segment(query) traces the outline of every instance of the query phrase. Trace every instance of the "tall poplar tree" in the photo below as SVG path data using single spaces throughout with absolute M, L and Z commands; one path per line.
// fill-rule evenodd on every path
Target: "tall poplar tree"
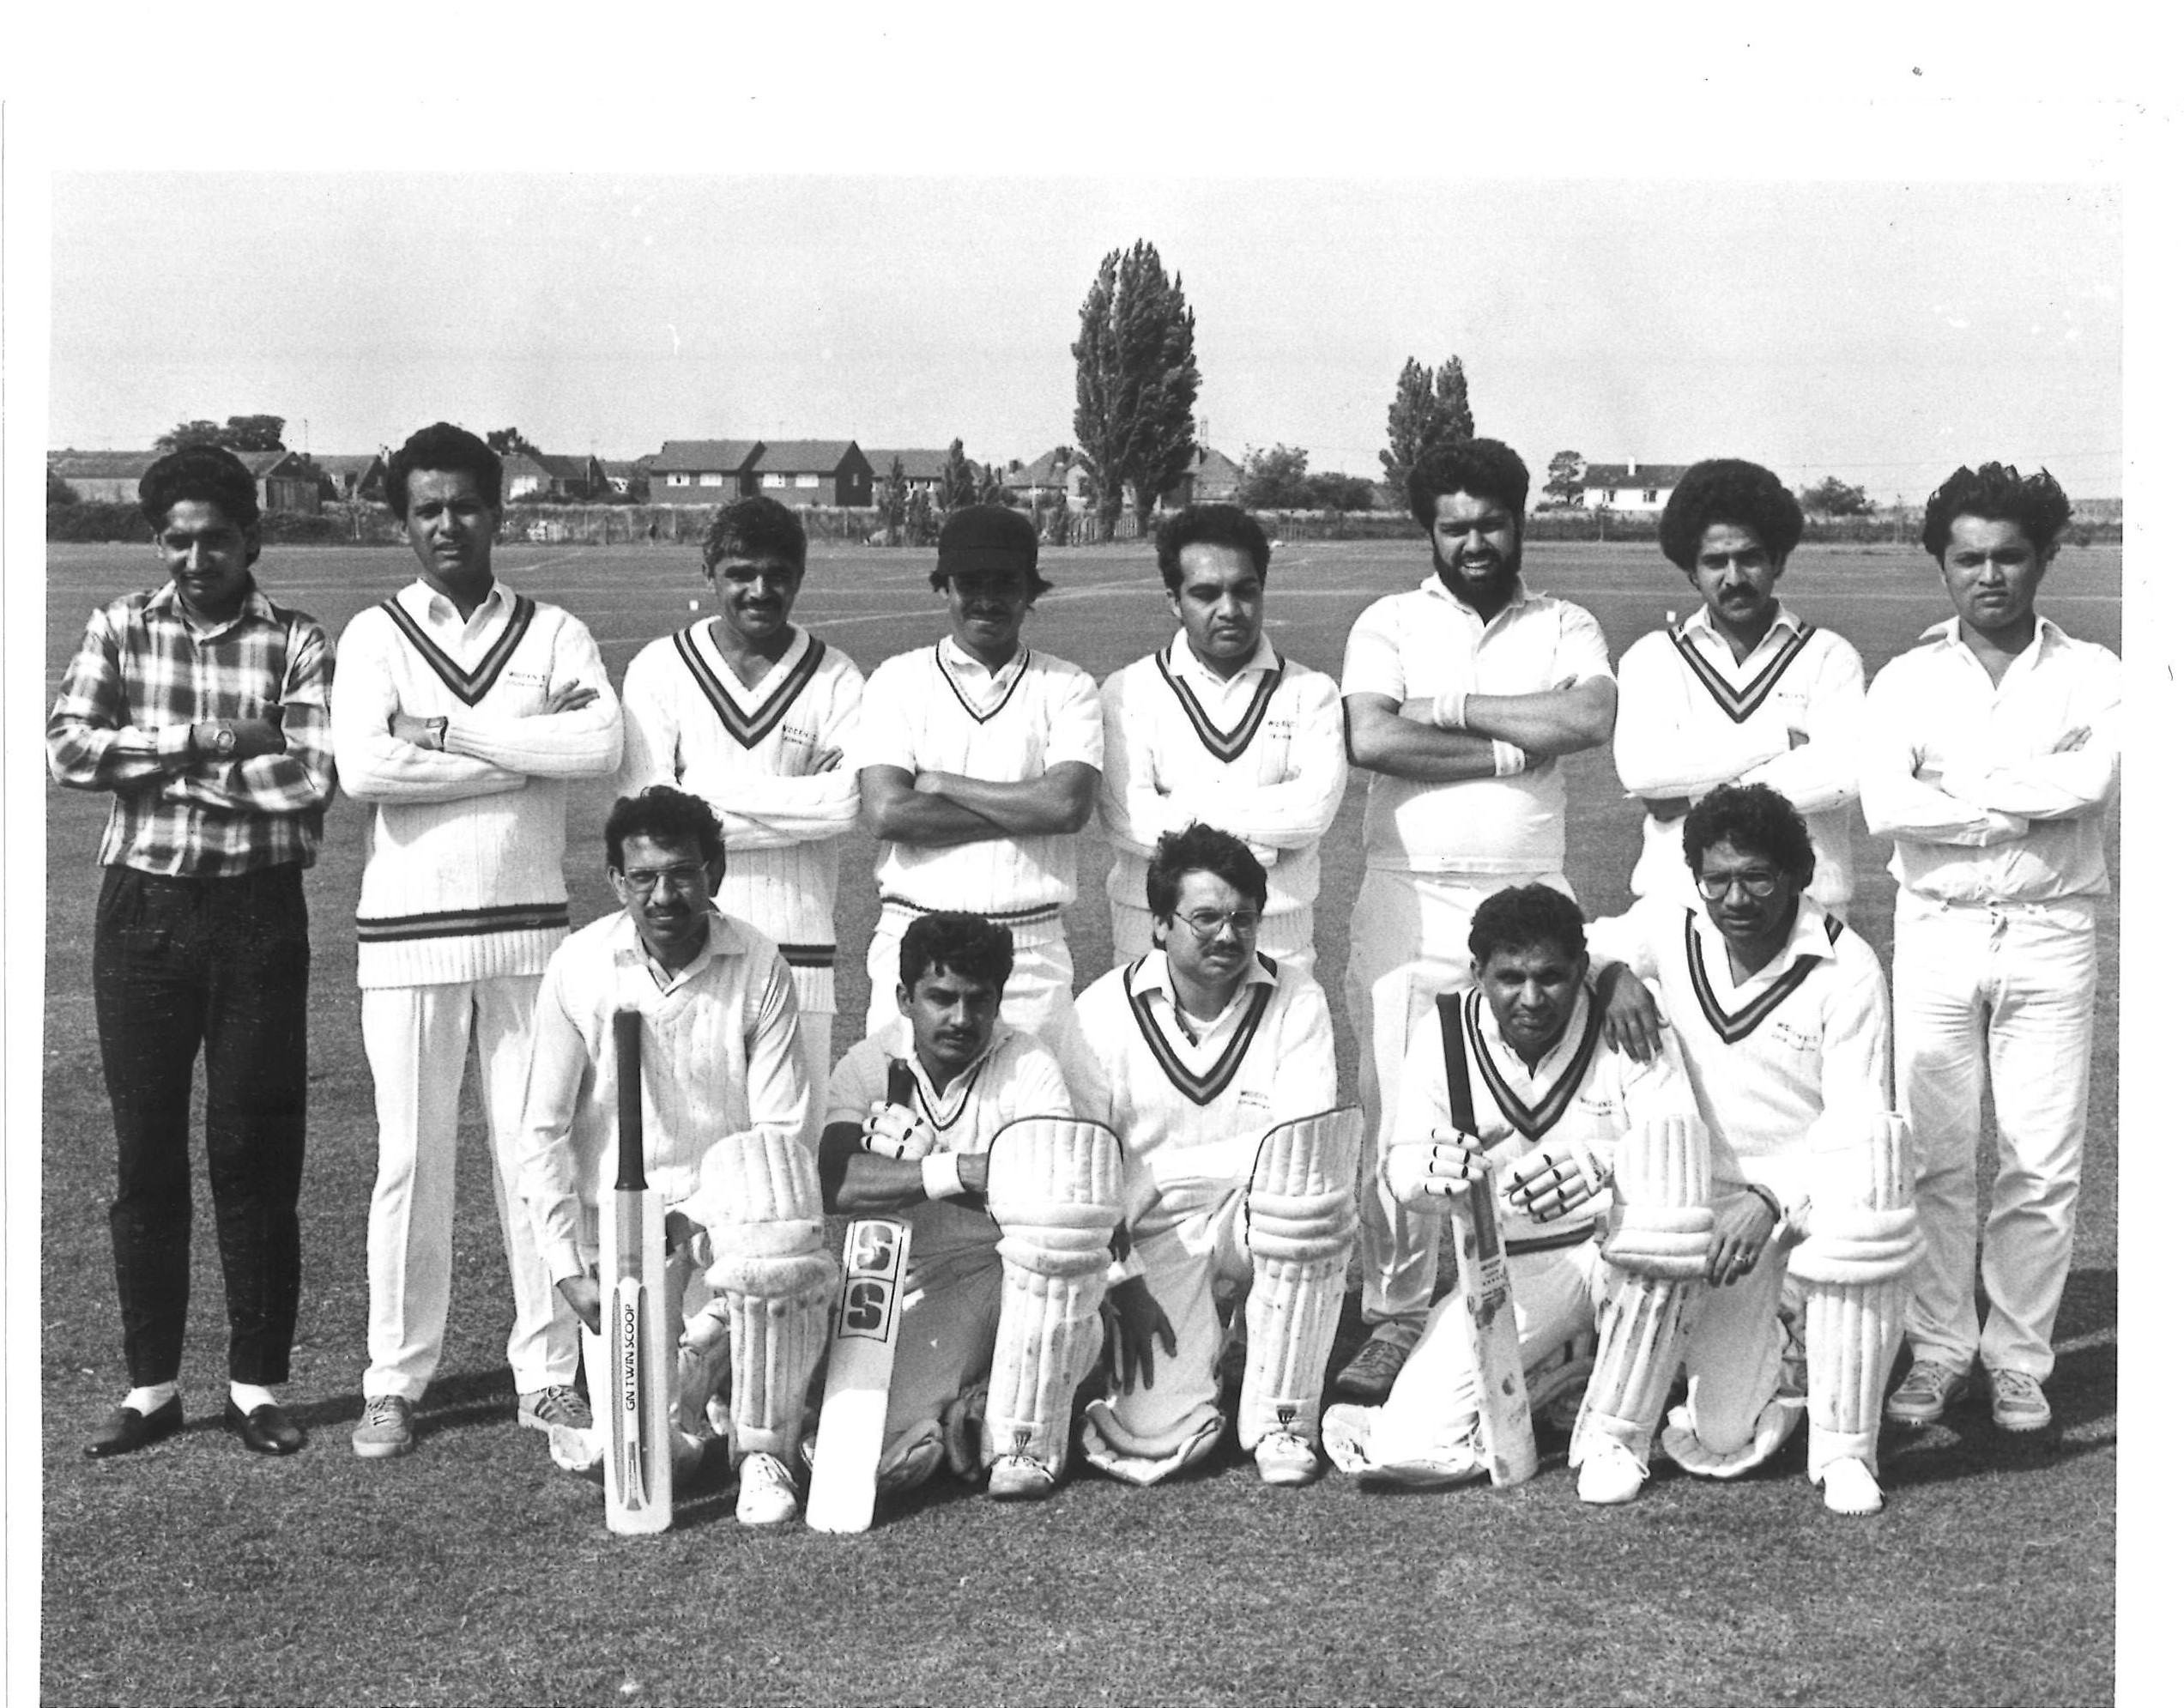
M 1452 354 L 1437 370 L 1430 370 L 1413 358 L 1406 360 L 1388 416 L 1389 448 L 1379 453 L 1388 482 L 1401 499 L 1410 469 L 1434 445 L 1472 437 L 1474 431 L 1466 378 L 1461 359 Z
M 1140 239 L 1127 251 L 1112 251 L 1104 258 L 1081 309 L 1080 337 L 1070 348 L 1078 365 L 1074 431 L 1089 471 L 1102 539 L 1110 539 L 1128 488 L 1143 530 L 1159 497 L 1190 469 L 1195 447 L 1195 405 L 1201 380 L 1194 354 L 1195 317 L 1184 297 L 1180 276 L 1171 281 L 1152 244 Z

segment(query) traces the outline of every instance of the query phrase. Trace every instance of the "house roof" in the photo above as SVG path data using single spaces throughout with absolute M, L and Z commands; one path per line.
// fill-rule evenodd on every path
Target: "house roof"
M 753 470 L 773 473 L 838 473 L 852 455 L 863 456 L 853 440 L 791 440 L 762 442 L 759 457 L 751 466 Z
M 1196 475 L 1201 483 L 1210 480 L 1217 482 L 1225 478 L 1232 482 L 1240 481 L 1243 474 L 1241 466 L 1225 454 L 1213 449 L 1200 447 L 1190 471 Z
M 1068 468 L 1081 463 L 1082 458 L 1073 454 L 1065 461 L 1058 463 L 1055 451 L 1050 450 L 1013 473 L 1005 476 L 1002 484 L 1007 489 L 1022 490 L 1038 487 L 1059 487 L 1063 486 Z
M 602 459 L 602 468 L 609 477 L 626 479 L 633 478 L 646 470 L 650 465 L 650 458 L 632 460 Z
M 904 477 L 912 480 L 938 481 L 941 477 L 948 456 L 947 450 L 916 449 L 876 449 L 860 446 L 876 478 L 889 478 L 893 460 L 900 459 Z
M 298 457 L 298 453 L 284 451 L 239 451 L 234 453 L 255 478 L 262 478 L 281 469 L 283 464 Z
M 151 451 L 65 451 L 49 454 L 49 467 L 64 478 L 74 476 L 86 478 L 138 478 L 161 453 Z
M 1691 465 L 1637 463 L 1632 473 L 1630 459 L 1588 463 L 1582 483 L 1586 488 L 1608 489 L 1636 487 L 1649 488 L 1673 488 Z
M 338 477 L 349 475 L 362 475 L 383 462 L 382 455 L 377 452 L 369 454 L 315 454 L 312 459 L 318 468 L 330 475 Z
M 664 441 L 660 451 L 651 458 L 651 468 L 657 473 L 700 472 L 740 472 L 749 467 L 762 446 L 759 441 L 735 439 L 703 439 L 683 441 Z

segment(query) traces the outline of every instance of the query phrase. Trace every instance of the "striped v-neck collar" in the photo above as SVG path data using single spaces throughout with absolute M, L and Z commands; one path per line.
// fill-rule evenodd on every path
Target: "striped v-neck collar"
M 757 691 L 746 689 L 709 638 L 710 619 L 676 633 L 674 646 L 726 730 L 743 748 L 750 749 L 769 736 L 818 671 L 826 651 L 825 644 L 805 631 L 796 629 L 790 649 L 759 683 L 762 689 L 769 680 L 774 685 L 747 709 L 744 701 Z
M 949 663 L 947 650 L 953 643 L 951 637 L 936 645 L 933 654 L 935 669 L 960 706 L 977 723 L 983 724 L 1002 712 L 1027 673 L 1032 657 L 1029 648 L 1019 646 L 1017 657 L 1000 674 L 1007 677 L 1006 685 L 990 708 L 982 712 L 973 706 L 963 691 Z
M 1782 973 L 1763 984 L 1757 994 L 1740 1008 L 1732 1008 L 1722 992 L 1730 976 L 1726 948 L 1715 933 L 1702 931 L 1696 910 L 1685 913 L 1685 938 L 1686 964 L 1697 1003 L 1710 1028 L 1726 1043 L 1735 1044 L 1750 1036 L 1762 1022 L 1804 984 L 1824 956 L 1816 949 L 1797 954 Z M 1812 907 L 1818 915 L 1818 927 L 1831 949 L 1844 928 L 1841 919 Z M 1716 985 L 1708 962 L 1718 957 L 1724 972 L 1724 986 Z M 1812 927 L 1812 922 L 1800 918 L 1795 935 L 1804 936 Z M 1708 936 L 1715 937 L 1710 954 Z M 1800 901 L 1801 909 L 1814 905 Z
M 1709 658 L 1692 631 L 1703 621 L 1704 614 L 1672 632 L 1671 641 L 1691 670 L 1721 710 L 1733 723 L 1743 724 L 1760 707 L 1816 632 L 1815 627 L 1778 610 L 1776 622 L 1759 645 L 1764 649 L 1779 633 L 1786 636 L 1778 648 L 1749 680 L 1739 686 Z
M 1218 1057 L 1202 1072 L 1193 1071 L 1168 1036 L 1156 1013 L 1156 1004 L 1169 999 L 1165 980 L 1151 966 L 1157 951 L 1133 963 L 1124 978 L 1129 1008 L 1142 1037 L 1171 1085 L 1201 1107 L 1219 1097 L 1233 1081 L 1253 1043 L 1276 987 L 1278 974 L 1274 964 L 1263 954 L 1257 956 L 1249 990 L 1243 996 L 1243 1012 L 1236 1029 Z
M 1567 1053 L 1568 1059 L 1536 1103 L 1530 1101 L 1501 1066 L 1487 1036 L 1488 1015 L 1483 991 L 1474 987 L 1463 999 L 1463 1031 L 1467 1052 L 1496 1103 L 1514 1130 L 1528 1141 L 1536 1141 L 1561 1120 L 1589 1070 L 1603 1030 L 1604 1013 L 1588 990 L 1582 997 L 1582 1024 L 1569 1029 L 1541 1063 L 1542 1070 L 1551 1068 L 1556 1057 Z
M 1224 763 L 1232 763 L 1254 741 L 1285 673 L 1286 663 L 1278 653 L 1272 655 L 1272 666 L 1261 669 L 1261 681 L 1239 721 L 1232 729 L 1223 732 L 1213 722 L 1192 690 L 1171 665 L 1166 648 L 1152 654 L 1159 674 L 1181 705 L 1195 734 L 1209 753 Z
M 432 637 L 397 597 L 384 600 L 381 604 L 400 631 L 453 694 L 466 706 L 474 706 L 491 690 L 522 641 L 536 613 L 536 603 L 527 596 L 513 593 L 505 622 L 499 634 L 474 669 L 465 670 Z

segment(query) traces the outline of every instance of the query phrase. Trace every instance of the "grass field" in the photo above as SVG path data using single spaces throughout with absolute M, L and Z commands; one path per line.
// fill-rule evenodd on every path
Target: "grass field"
M 357 1033 L 352 928 L 367 815 L 344 797 L 308 884 L 314 920 L 311 1148 L 304 1186 L 306 1289 L 288 1402 L 313 1439 L 294 1460 L 254 1460 L 219 1429 L 222 1295 L 201 1178 L 183 1436 L 118 1462 L 86 1462 L 82 1437 L 125 1389 L 106 1226 L 113 1150 L 91 1014 L 88 964 L 103 798 L 48 790 L 43 1220 L 44 1699 L 53 1703 L 128 1702 L 2092 1702 L 2112 1699 L 2116 1472 L 2116 914 L 2102 910 L 2102 1001 L 2077 1257 L 2058 1331 L 2054 1438 L 2027 1448 L 1997 1437 L 1976 1408 L 1918 1439 L 1884 1443 L 1888 1511 L 1870 1523 L 1830 1519 L 1803 1479 L 1801 1444 L 1749 1481 L 1699 1486 L 1663 1462 L 1635 1508 L 1581 1509 L 1558 1457 L 1522 1489 L 1376 1496 L 1334 1475 L 1305 1492 L 1267 1491 L 1231 1443 L 1207 1473 L 1150 1493 L 1085 1475 L 1040 1508 L 1009 1509 L 935 1487 L 857 1540 L 742 1530 L 725 1474 L 687 1495 L 667 1538 L 618 1542 L 602 1531 L 596 1487 L 554 1470 L 539 1436 L 516 1429 L 503 1347 L 510 1312 L 474 1102 L 466 1104 L 453 1317 L 413 1457 L 366 1464 L 348 1451 L 364 1358 L 366 1213 L 376 1154 L 368 1075 Z M 700 584 L 691 549 L 503 547 L 501 573 L 589 622 L 616 678 L 641 644 L 685 621 Z M 1026 639 L 1104 675 L 1165 639 L 1171 624 L 1145 548 L 1058 550 Z M 1798 553 L 1782 591 L 1798 612 L 1848 635 L 1872 671 L 1945 613 L 1932 564 L 1903 549 L 1813 548 Z M 1331 673 L 1363 606 L 1425 572 L 1423 543 L 1304 544 L 1276 554 L 1269 628 L 1282 651 Z M 837 548 L 816 554 L 797 616 L 866 665 L 941 631 L 929 553 Z M 1617 656 L 1689 590 L 1651 548 L 1557 544 L 1528 553 L 1528 579 L 1595 612 Z M 1623 907 L 1639 820 L 1602 752 L 1570 760 L 1570 875 L 1589 912 Z M 411 572 L 397 550 L 274 548 L 259 566 L 268 590 L 339 629 Z M 149 580 L 155 565 L 142 548 L 55 546 L 49 554 L 46 703 L 94 603 Z M 1340 988 L 1364 791 L 1357 779 L 1326 846 L 1318 945 L 1349 1087 L 1354 1079 Z M 2120 647 L 2120 554 L 2066 551 L 2042 603 L 2072 633 Z M 869 840 L 854 835 L 844 860 L 839 1047 L 868 998 L 859 946 L 874 920 Z M 612 906 L 598 850 L 605 788 L 574 793 L 567 873 L 579 921 Z M 1081 983 L 1108 964 L 1102 845 L 1086 839 L 1070 935 Z M 1886 957 L 1891 933 L 1885 846 L 1863 844 L 1851 922 Z M 1338 1357 L 1358 1334 L 1352 1298 Z

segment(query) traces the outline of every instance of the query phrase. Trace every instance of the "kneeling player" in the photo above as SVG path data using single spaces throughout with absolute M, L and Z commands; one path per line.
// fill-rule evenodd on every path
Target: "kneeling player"
M 1220 1303 L 1244 1295 L 1230 1322 L 1248 1330 L 1237 1437 L 1268 1483 L 1301 1485 L 1316 1478 L 1320 1398 L 1356 1224 L 1355 1178 L 1363 1124 L 1355 1110 L 1334 1111 L 1336 1077 L 1330 1019 L 1322 992 L 1309 977 L 1255 952 L 1255 936 L 1267 893 L 1266 873 L 1242 840 L 1201 823 L 1159 838 L 1145 881 L 1157 947 L 1095 982 L 1079 1000 L 1066 1063 L 1080 1112 L 1111 1125 L 1125 1147 L 1128 1253 L 1110 1296 L 1113 1333 L 1108 1391 L 1088 1405 L 1083 1439 L 1091 1463 L 1123 1480 L 1150 1485 L 1209 1453 L 1222 1430 L 1218 1369 L 1225 1339 Z
M 1790 1435 L 1804 1402 L 1802 1384 L 1777 1393 L 1786 1337 L 1777 1311 L 1793 1330 L 1804 1305 L 1811 1355 L 1808 1472 L 1833 1511 L 1851 1515 L 1878 1513 L 1884 1501 L 1875 1477 L 1882 1389 L 1901 1329 L 1908 1274 L 1920 1251 L 1903 1124 L 1887 1113 L 1888 1002 L 1885 977 L 1871 948 L 1806 893 L 1816 869 L 1816 849 L 1803 819 L 1784 796 L 1765 784 L 1727 786 L 1705 796 L 1684 821 L 1684 851 L 1703 908 L 1656 898 L 1591 928 L 1611 1045 L 1644 1055 L 1660 1033 L 1647 987 L 1615 972 L 1614 961 L 1655 981 L 1714 1142 L 1716 1227 L 1688 1352 L 1689 1396 L 1670 1416 L 1662 1444 L 1680 1465 L 1697 1475 L 1730 1478 L 1758 1465 Z
M 822 1349 L 836 1271 L 824 1242 L 811 1114 L 791 974 L 772 942 L 711 906 L 725 862 L 720 825 L 704 801 L 662 785 L 617 802 L 605 827 L 609 872 L 624 908 L 569 936 L 549 960 L 539 996 L 525 1111 L 523 1194 L 536 1220 L 552 1278 L 590 1331 L 581 1342 L 592 1393 L 608 1391 L 599 1329 L 598 1212 L 614 1179 L 618 1084 L 612 1029 L 618 1009 L 640 1014 L 646 1177 L 669 1208 L 668 1297 L 680 1301 L 682 1326 L 669 1440 L 678 1469 L 694 1465 L 720 1418 L 740 1468 L 739 1519 L 750 1525 L 783 1523 L 797 1512 L 795 1463 L 808 1384 Z M 581 1470 L 598 1463 L 601 1430 L 551 1432 L 556 1462 Z M 714 1405 L 725 1381 L 733 1403 Z
M 1499 891 L 1479 905 L 1469 933 L 1475 988 L 1442 997 L 1413 1033 L 1401 1072 L 1395 1133 L 1384 1166 L 1388 1187 L 1408 1208 L 1445 1215 L 1482 1171 L 1494 1178 L 1525 1378 L 1538 1408 L 1584 1380 L 1597 1316 L 1600 1344 L 1569 1448 L 1581 1500 L 1611 1505 L 1634 1499 L 1646 1475 L 1651 1438 L 1682 1352 L 1685 1316 L 1710 1241 L 1707 1142 L 1672 1039 L 1643 1064 L 1604 1046 L 1600 1012 L 1586 985 L 1588 957 L 1582 918 L 1570 898 L 1540 884 Z M 1326 1417 L 1327 1449 L 1340 1468 L 1378 1480 L 1433 1487 L 1484 1475 L 1476 1375 L 1460 1294 L 1440 1299 L 1383 1407 L 1336 1406 Z
M 941 912 L 913 918 L 900 942 L 898 1023 L 854 1045 L 834 1071 L 820 1163 L 827 1208 L 844 1215 L 898 1214 L 911 1226 L 911 1257 L 878 1475 L 884 1493 L 922 1483 L 942 1462 L 998 1499 L 1041 1498 L 1055 1487 L 1066 1463 L 1070 1400 L 1098 1351 L 1098 1307 L 1117 1202 L 1120 1156 L 1111 1135 L 1075 1119 L 1059 1064 L 1038 1040 L 997 1020 L 1014 954 L 1009 929 L 975 914 Z

